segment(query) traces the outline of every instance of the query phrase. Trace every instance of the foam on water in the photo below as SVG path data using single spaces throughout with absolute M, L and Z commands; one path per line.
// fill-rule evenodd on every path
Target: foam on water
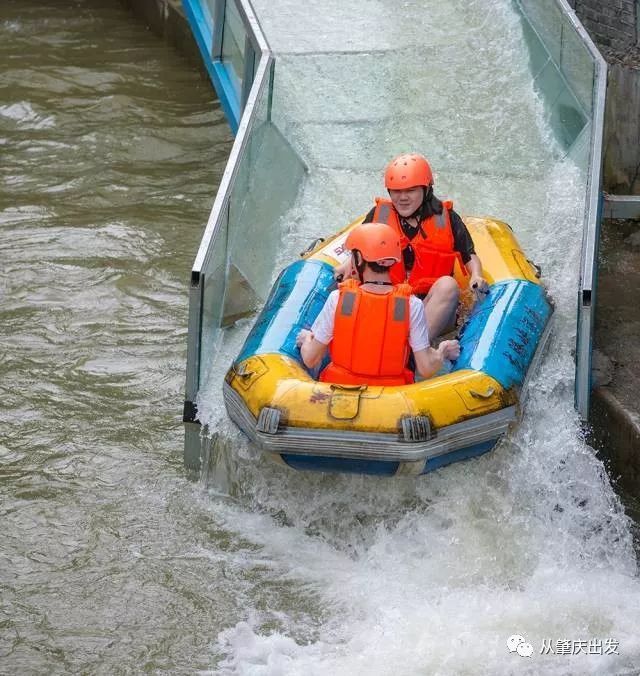
M 359 21 L 338 3 L 322 3 L 332 20 L 324 44 L 340 43 L 335 34 L 345 31 L 344 54 L 320 54 L 323 36 L 298 42 L 289 23 L 287 32 L 277 32 L 285 3 L 256 2 L 257 12 L 278 55 L 273 117 L 311 168 L 298 202 L 282 224 L 283 248 L 279 265 L 290 261 L 308 240 L 342 226 L 371 206 L 373 196 L 381 193 L 381 170 L 388 158 L 403 150 L 421 150 L 434 162 L 437 195 L 452 196 L 462 213 L 489 214 L 510 222 L 529 256 L 543 265 L 544 279 L 556 303 L 553 335 L 547 356 L 532 382 L 524 421 L 493 453 L 419 479 L 299 474 L 263 460 L 225 417 L 220 391 L 222 376 L 252 324 L 245 320 L 223 335 L 206 391 L 197 404 L 202 418 L 217 435 L 205 480 L 209 482 L 212 514 L 226 526 L 257 545 L 275 583 L 296 599 L 288 604 L 259 591 L 250 599 L 247 619 L 221 632 L 213 649 L 221 671 L 248 674 L 400 674 L 619 673 L 640 661 L 639 620 L 640 590 L 629 524 L 600 461 L 583 439 L 573 402 L 575 327 L 585 177 L 560 152 L 545 122 L 544 109 L 533 90 L 518 19 L 507 0 L 444 3 L 358 3 Z M 618 639 L 620 655 L 540 655 L 542 640 L 585 640 Z M 523 635 L 536 649 L 531 659 L 508 653 L 505 639 L 516 633 Z M 371 20 L 388 28 L 372 46 Z
M 12 104 L 0 106 L 0 115 L 1 117 L 15 121 L 18 126 L 25 129 L 47 129 L 55 126 L 55 116 L 43 116 L 37 113 L 33 106 L 28 102 L 20 102 Z

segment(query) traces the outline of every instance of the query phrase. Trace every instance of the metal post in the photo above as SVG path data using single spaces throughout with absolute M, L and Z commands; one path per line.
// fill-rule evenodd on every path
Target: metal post
M 244 69 L 242 83 L 242 88 L 240 100 L 240 106 L 241 114 L 244 109 L 252 86 L 254 77 L 256 52 L 253 47 L 253 45 L 248 35 L 245 36 L 244 59 Z

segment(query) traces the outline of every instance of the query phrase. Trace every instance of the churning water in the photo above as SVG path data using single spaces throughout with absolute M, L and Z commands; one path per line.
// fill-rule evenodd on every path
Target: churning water
M 3 184 L 0 193 L 0 423 L 0 674 L 187 672 L 210 665 L 207 644 L 218 629 L 238 620 L 236 613 L 226 617 L 222 591 L 216 593 L 210 553 L 218 536 L 183 474 L 180 402 L 183 398 L 188 272 L 232 142 L 228 127 L 206 81 L 177 54 L 134 20 L 118 3 L 95 0 L 3 0 L 0 9 L 0 169 Z
M 225 419 L 220 392 L 221 377 L 249 328 L 246 320 L 226 333 L 200 408 L 219 440 L 202 482 L 188 483 L 181 468 L 181 407 L 186 339 L 186 279 L 231 139 L 204 81 L 120 8 L 96 0 L 56 3 L 5 0 L 0 14 L 2 190 L 0 209 L 2 319 L 0 485 L 3 538 L 0 547 L 0 673 L 473 674 L 631 674 L 640 662 L 640 590 L 629 525 L 599 461 L 583 440 L 572 404 L 575 309 L 584 179 L 556 147 L 531 84 L 519 24 L 508 0 L 425 2 L 256 0 L 255 5 L 277 57 L 274 118 L 311 169 L 298 201 L 283 223 L 281 262 L 288 261 L 310 240 L 364 213 L 380 190 L 381 169 L 392 154 L 405 150 L 424 151 L 436 167 L 437 194 L 453 198 L 462 213 L 488 213 L 511 223 L 527 252 L 541 265 L 557 307 L 552 345 L 534 382 L 524 421 L 495 453 L 414 480 L 301 474 L 267 463 Z M 595 654 L 539 654 L 546 641 L 585 641 Z M 506 640 L 519 633 L 535 648 L 531 658 L 508 652 Z
M 415 480 L 301 475 L 262 461 L 225 419 L 220 396 L 221 377 L 249 328 L 246 321 L 226 333 L 220 357 L 212 365 L 209 390 L 199 403 L 204 419 L 218 435 L 210 464 L 209 483 L 233 499 L 214 498 L 211 510 L 260 548 L 259 569 L 274 571 L 280 591 L 251 606 L 247 618 L 221 633 L 213 651 L 223 653 L 222 671 L 256 674 L 511 674 L 616 674 L 640 668 L 640 591 L 629 523 L 599 461 L 583 439 L 573 403 L 575 324 L 585 178 L 563 154 L 545 120 L 545 110 L 533 90 L 518 16 L 506 0 L 409 2 L 307 3 L 257 1 L 255 5 L 277 59 L 273 115 L 311 170 L 298 201 L 282 223 L 282 263 L 290 260 L 312 239 L 337 229 L 369 209 L 381 189 L 382 166 L 398 152 L 416 150 L 428 155 L 436 171 L 436 194 L 453 198 L 462 213 L 493 215 L 510 223 L 528 253 L 543 266 L 545 279 L 557 306 L 553 338 L 547 356 L 533 383 L 524 421 L 493 454 Z M 508 651 L 506 639 L 521 634 L 534 652 L 529 658 Z

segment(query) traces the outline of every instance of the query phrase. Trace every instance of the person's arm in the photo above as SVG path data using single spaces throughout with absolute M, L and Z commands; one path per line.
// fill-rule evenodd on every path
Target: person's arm
M 297 335 L 296 343 L 300 348 L 302 359 L 305 365 L 309 368 L 313 368 L 320 364 L 327 350 L 328 345 L 321 342 L 315 338 L 313 332 L 309 330 L 304 329 Z
M 485 293 L 488 289 L 488 285 L 483 276 L 482 264 L 480 259 L 475 252 L 475 248 L 470 234 L 463 220 L 454 210 L 450 210 L 449 214 L 454 238 L 454 247 L 460 254 L 467 270 L 470 276 L 469 284 L 470 288 L 481 293 Z
M 458 358 L 460 354 L 460 348 L 458 340 L 446 340 L 441 342 L 437 349 L 430 347 L 417 351 L 413 353 L 417 371 L 424 379 L 429 378 L 435 374 L 442 366 L 445 359 L 454 360 Z
M 448 340 L 442 341 L 437 349 L 430 347 L 429 332 L 422 302 L 413 295 L 410 300 L 410 310 L 409 345 L 412 349 L 418 374 L 424 378 L 428 378 L 435 374 L 442 366 L 445 359 L 453 360 L 458 358 L 460 354 L 460 348 L 458 340 Z
M 327 351 L 327 349 L 332 340 L 335 318 L 335 314 L 338 302 L 339 292 L 336 290 L 330 293 L 320 313 L 314 322 L 310 330 L 306 329 L 302 329 L 299 333 L 296 339 L 296 344 L 300 348 L 302 360 L 307 368 L 313 368 L 320 364 Z
M 465 264 L 470 276 L 469 284 L 470 288 L 481 293 L 486 293 L 488 290 L 488 282 L 483 278 L 482 264 L 478 256 L 474 252 L 470 257 L 469 261 Z

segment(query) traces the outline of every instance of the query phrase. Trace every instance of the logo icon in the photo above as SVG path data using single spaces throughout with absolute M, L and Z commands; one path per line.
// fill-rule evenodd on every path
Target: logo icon
M 533 648 L 532 644 L 528 643 L 523 636 L 515 634 L 510 636 L 507 640 L 507 645 L 509 652 L 517 652 L 522 657 L 530 657 L 533 653 Z

